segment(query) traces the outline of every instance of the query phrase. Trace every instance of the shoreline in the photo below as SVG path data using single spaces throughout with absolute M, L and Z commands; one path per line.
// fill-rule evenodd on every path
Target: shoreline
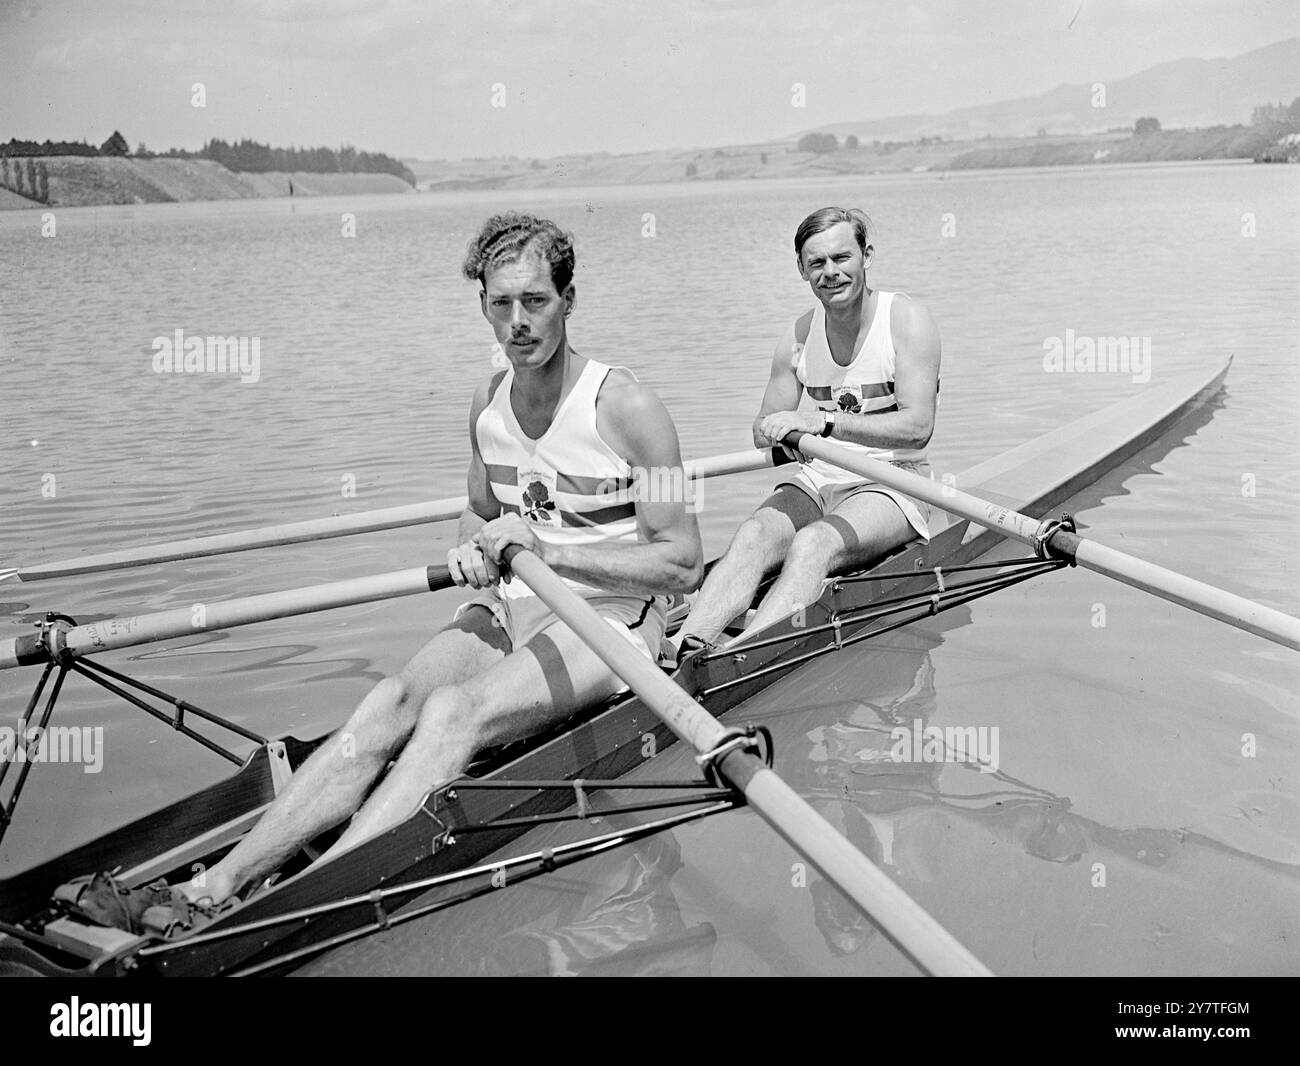
M 891 165 L 881 165 L 881 158 L 861 159 L 862 153 L 840 153 L 830 166 L 826 157 L 805 158 L 805 153 L 758 151 L 758 159 L 783 156 L 775 165 L 734 166 L 757 149 L 733 149 L 729 155 L 712 157 L 732 161 L 733 167 L 687 176 L 684 169 L 662 165 L 705 156 L 705 151 L 686 150 L 645 154 L 659 158 L 654 166 L 640 156 L 605 156 L 563 157 L 542 168 L 521 160 L 481 160 L 417 164 L 427 175 L 431 169 L 440 176 L 421 177 L 414 188 L 392 174 L 241 173 L 206 160 L 142 159 L 111 157 L 33 157 L 30 162 L 45 169 L 40 176 L 49 200 L 39 200 L 0 185 L 0 211 L 78 207 L 126 206 L 150 203 L 215 202 L 249 199 L 313 199 L 332 196 L 417 193 L 437 197 L 496 192 L 527 192 L 614 187 L 668 186 L 683 189 L 727 183 L 921 177 L 939 181 L 995 173 L 1035 173 L 1043 171 L 1124 170 L 1147 167 L 1255 164 L 1251 156 L 1228 155 L 1205 158 L 1130 159 L 1096 151 L 1091 159 L 1077 159 L 1077 141 L 1072 141 L 1068 153 L 1055 161 L 1023 162 L 1020 153 L 994 148 L 952 154 L 958 143 L 914 147 Z M 9 157 L 10 166 L 27 168 L 28 157 Z M 929 161 L 916 161 L 919 148 L 929 149 Z M 505 171 L 483 173 L 495 163 Z

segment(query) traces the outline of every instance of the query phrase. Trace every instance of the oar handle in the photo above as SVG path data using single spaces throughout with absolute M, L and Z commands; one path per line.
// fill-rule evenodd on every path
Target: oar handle
M 427 571 L 428 591 L 440 591 L 451 587 L 455 584 L 450 575 L 449 566 L 428 566 Z

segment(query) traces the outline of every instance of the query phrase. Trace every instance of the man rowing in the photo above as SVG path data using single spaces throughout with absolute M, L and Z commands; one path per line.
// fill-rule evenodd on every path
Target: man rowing
M 829 207 L 813 212 L 799 224 L 794 240 L 797 268 L 818 303 L 789 326 L 776 347 L 766 391 L 752 431 L 756 447 L 777 446 L 795 430 L 830 438 L 844 448 L 927 475 L 926 449 L 934 428 L 940 364 L 940 339 L 936 324 L 924 307 L 904 294 L 871 289 L 866 280 L 874 252 L 868 241 L 869 220 L 860 210 Z M 828 573 L 856 567 L 918 537 L 928 540 L 929 506 L 818 459 L 805 460 L 739 528 L 726 554 L 710 571 L 673 648 L 712 644 L 735 617 L 747 608 L 765 574 L 781 563 L 781 572 L 748 624 L 750 630 L 764 627 L 815 601 Z M 797 410 L 805 390 L 816 405 L 811 413 Z
M 665 623 L 665 594 L 697 588 L 703 567 L 698 525 L 681 500 L 638 490 L 633 479 L 647 471 L 682 471 L 677 431 L 661 401 L 629 372 L 584 358 L 571 348 L 566 324 L 575 304 L 573 240 L 549 220 L 511 212 L 490 218 L 470 244 L 462 271 L 478 284 L 481 309 L 511 365 L 479 386 L 471 405 L 467 508 L 459 521 L 458 546 L 447 554 L 450 576 L 477 593 L 398 673 L 377 683 L 340 730 L 306 761 L 255 827 L 225 858 L 192 882 L 167 889 L 160 885 L 130 891 L 101 874 L 64 886 L 62 897 L 96 921 L 112 915 L 160 932 L 189 923 L 192 903 L 208 911 L 264 880 L 317 835 L 352 818 L 325 860 L 389 828 L 413 812 L 429 790 L 458 776 L 479 749 L 530 735 L 620 690 L 620 679 L 521 582 L 504 574 L 503 553 L 512 544 L 536 553 L 624 637 L 649 657 L 658 653 Z

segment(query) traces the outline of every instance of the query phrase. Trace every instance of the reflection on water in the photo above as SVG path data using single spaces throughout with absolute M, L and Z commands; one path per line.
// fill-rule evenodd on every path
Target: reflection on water
M 440 975 L 511 976 L 711 976 L 716 932 L 711 922 L 686 922 L 673 889 L 673 878 L 682 868 L 680 846 L 672 830 L 584 861 L 571 872 L 555 874 L 457 905 L 451 909 L 340 949 L 308 964 L 301 972 L 308 975 L 436 976 Z M 595 819 L 602 830 L 626 828 L 635 823 L 626 815 Z M 415 909 L 441 898 L 437 891 L 410 904 Z M 576 836 L 570 830 L 550 830 L 546 836 Z
M 475 944 L 464 960 L 455 960 L 455 948 L 439 957 L 442 966 L 480 957 L 482 975 L 595 976 L 709 976 L 712 947 L 717 935 L 709 922 L 687 926 L 671 888 L 671 877 L 681 868 L 680 851 L 673 833 L 664 833 L 585 864 L 582 881 L 574 885 L 575 891 L 558 899 L 545 890 L 530 902 L 525 915 L 514 914 L 509 925 L 500 926 L 489 951 L 481 956 L 482 946 Z M 458 922 L 462 944 L 466 926 Z

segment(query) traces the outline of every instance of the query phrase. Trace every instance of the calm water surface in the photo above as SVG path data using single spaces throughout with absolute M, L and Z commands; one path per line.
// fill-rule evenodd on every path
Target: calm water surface
M 147 206 L 59 211 L 53 240 L 34 213 L 0 212 L 0 566 L 463 493 L 467 403 L 491 365 L 491 336 L 457 264 L 481 217 L 503 207 L 537 208 L 576 232 L 580 263 L 572 339 L 581 353 L 630 367 L 669 404 L 689 457 L 745 448 L 776 335 L 810 300 L 792 265 L 791 233 L 803 214 L 826 203 L 859 203 L 876 221 L 874 284 L 910 292 L 933 310 L 944 336 L 943 401 L 931 453 L 936 473 L 956 472 L 1141 388 L 1129 375 L 1044 373 L 1044 341 L 1064 335 L 1150 337 L 1153 380 L 1235 356 L 1226 392 L 1207 424 L 1146 453 L 1069 505 L 1100 539 L 1295 614 L 1300 609 L 1293 545 L 1299 512 L 1300 173 L 1295 168 L 1218 165 L 878 177 L 817 183 L 729 184 L 480 195 Z M 800 672 L 741 709 L 778 735 L 778 770 L 999 973 L 1239 973 L 1300 971 L 1297 656 L 1084 572 L 1065 571 Z M 571 870 L 467 912 L 406 928 L 315 964 L 323 972 L 913 973 L 911 964 L 818 884 L 792 887 L 794 854 L 750 814 L 735 814 Z M 268 734 L 314 735 L 338 723 L 375 680 L 402 664 L 457 602 L 454 593 L 356 608 L 114 654 L 107 661 Z M 441 561 L 454 529 L 445 525 L 55 582 L 0 587 L 0 636 L 15 635 L 50 608 L 90 621 Z M 104 770 L 38 766 L 0 858 L 8 874 L 224 774 L 223 764 L 135 712 L 70 681 L 60 721 L 105 727 Z M 1000 727 L 1002 774 L 991 777 L 952 766 L 901 779 L 874 762 L 892 719 Z M 260 338 L 260 381 L 152 372 L 152 340 L 176 331 Z M 707 487 L 702 524 L 712 554 L 772 481 L 770 474 Z M 35 677 L 0 674 L 0 722 L 13 722 Z M 655 776 L 689 772 L 679 752 L 654 765 Z

